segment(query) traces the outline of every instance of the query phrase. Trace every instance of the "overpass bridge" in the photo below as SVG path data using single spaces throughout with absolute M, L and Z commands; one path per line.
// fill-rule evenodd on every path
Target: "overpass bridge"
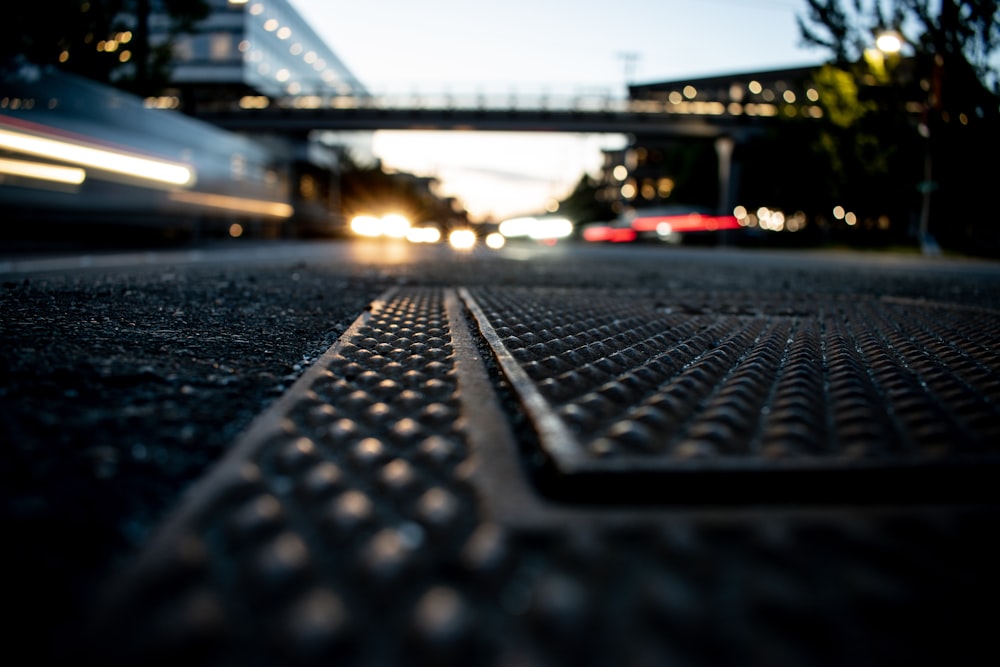
M 734 146 L 771 127 L 785 117 L 821 118 L 823 113 L 816 104 L 777 103 L 757 100 L 742 102 L 729 99 L 699 99 L 697 95 L 641 99 L 625 99 L 599 94 L 551 95 L 547 94 L 469 95 L 415 93 L 408 95 L 321 96 L 302 95 L 276 99 L 262 96 L 246 96 L 234 105 L 201 109 L 195 115 L 226 130 L 254 134 L 283 134 L 302 138 L 316 130 L 349 131 L 404 130 L 630 134 L 644 136 L 713 139 L 718 160 L 719 212 L 731 211 L 735 189 L 733 159 Z
M 812 105 L 786 105 L 709 100 L 666 100 L 622 99 L 604 95 L 583 94 L 554 96 L 545 94 L 476 95 L 432 94 L 415 93 L 407 95 L 321 97 L 305 95 L 277 99 L 260 96 L 246 96 L 238 104 L 200 109 L 195 116 L 231 131 L 300 134 L 315 130 L 362 131 L 389 130 L 445 130 L 594 133 L 617 133 L 662 136 L 713 138 L 728 137 L 737 142 L 772 125 L 781 116 L 820 117 L 819 108 Z

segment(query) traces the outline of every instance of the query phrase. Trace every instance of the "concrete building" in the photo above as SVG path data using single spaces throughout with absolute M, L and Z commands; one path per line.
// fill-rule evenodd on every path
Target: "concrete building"
M 598 197 L 610 204 L 617 215 L 624 218 L 638 211 L 685 207 L 730 214 L 736 204 L 742 169 L 737 149 L 748 136 L 736 132 L 730 135 L 683 138 L 638 133 L 630 136 L 629 144 L 624 149 L 605 152 Z M 730 74 L 629 86 L 629 101 L 632 108 L 666 112 L 675 115 L 691 114 L 746 119 L 751 126 L 755 117 L 819 118 L 823 114 L 818 104 L 819 94 L 811 81 L 818 66 Z
M 636 207 L 660 206 L 675 201 L 679 192 L 689 203 L 717 207 L 720 212 L 730 212 L 738 178 L 731 160 L 737 136 L 697 141 L 680 141 L 637 135 L 622 164 L 627 168 L 627 177 L 621 181 L 620 199 Z M 738 73 L 629 86 L 629 96 L 633 105 L 648 104 L 674 114 L 691 113 L 749 118 L 798 115 L 815 118 L 822 115 L 818 102 L 819 95 L 811 81 L 817 67 L 800 67 L 775 70 Z M 697 178 L 690 174 L 719 173 L 719 179 Z

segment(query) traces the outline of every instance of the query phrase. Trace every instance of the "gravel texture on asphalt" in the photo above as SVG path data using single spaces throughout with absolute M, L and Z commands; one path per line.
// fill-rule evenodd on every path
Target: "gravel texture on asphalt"
M 3 454 L 0 469 L 0 507 L 9 557 L 7 575 L 14 585 L 15 626 L 43 652 L 77 626 L 97 588 L 132 553 L 190 483 L 218 459 L 235 437 L 325 351 L 384 287 L 378 280 L 359 280 L 335 276 L 300 265 L 273 269 L 178 270 L 166 269 L 5 280 L 0 297 L 2 341 L 0 348 L 0 430 Z

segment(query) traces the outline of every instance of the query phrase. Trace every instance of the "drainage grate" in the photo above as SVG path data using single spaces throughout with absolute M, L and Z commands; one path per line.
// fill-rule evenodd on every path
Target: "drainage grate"
M 406 627 L 416 622 L 414 644 L 433 643 L 437 633 L 447 633 L 450 620 L 441 614 L 463 607 L 454 589 L 427 571 L 430 564 L 459 557 L 457 553 L 476 525 L 475 494 L 461 465 L 470 456 L 461 429 L 449 325 L 440 289 L 388 294 L 363 315 L 274 408 L 260 418 L 218 469 L 203 481 L 135 567 L 109 594 L 108 615 L 99 623 L 98 638 L 110 629 L 113 638 L 97 652 L 122 663 L 276 664 L 287 653 L 300 659 L 357 651 L 357 626 L 383 621 Z M 380 644 L 366 648 L 373 663 L 400 662 L 400 655 L 380 656 Z M 393 609 L 385 609 L 386 599 L 369 594 L 372 589 L 393 590 Z
M 465 299 L 505 374 L 534 423 L 544 458 L 535 473 L 547 494 L 588 501 L 594 497 L 675 502 L 894 502 L 933 499 L 965 500 L 994 494 L 993 478 L 1000 460 L 1000 329 L 995 312 L 874 299 L 787 299 L 764 295 L 754 299 L 687 294 L 486 288 L 465 291 Z

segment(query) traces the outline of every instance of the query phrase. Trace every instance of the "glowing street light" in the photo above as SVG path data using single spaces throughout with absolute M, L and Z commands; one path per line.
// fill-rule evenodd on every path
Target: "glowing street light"
M 461 250 L 468 250 L 473 248 L 476 244 L 476 233 L 469 229 L 455 229 L 449 235 L 449 243 L 454 249 Z
M 897 31 L 880 31 L 876 37 L 876 46 L 879 51 L 888 54 L 893 54 L 898 53 L 902 50 L 903 42 L 902 36 Z

